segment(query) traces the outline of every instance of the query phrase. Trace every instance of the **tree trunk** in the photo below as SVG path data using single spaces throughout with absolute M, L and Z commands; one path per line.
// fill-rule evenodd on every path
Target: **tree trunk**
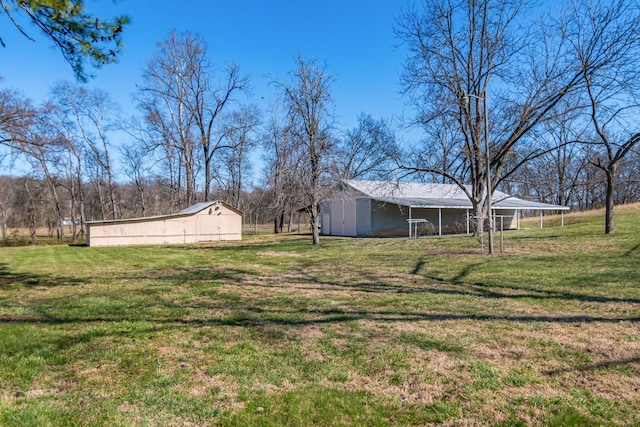
M 293 228 L 293 217 L 294 219 L 293 211 L 294 213 L 293 209 L 292 209 L 289 214 L 288 226 L 287 230 L 289 231 L 287 232 L 292 232 Z
M 37 230 L 36 209 L 34 200 L 32 194 L 28 185 L 28 181 L 25 181 L 25 187 L 28 200 L 27 222 L 29 231 L 30 239 L 30 244 L 33 246 L 37 245 Z
M 312 245 L 320 245 L 319 222 L 319 204 L 315 200 L 311 206 L 310 214 L 310 218 L 312 233 Z
M 605 234 L 614 234 L 614 196 L 615 174 L 615 166 L 605 169 L 606 175 L 606 195 L 605 218 Z
M 44 174 L 45 172 L 46 181 L 49 187 L 51 194 L 53 198 L 54 206 L 54 212 L 56 219 L 56 225 L 57 237 L 59 241 L 64 237 L 64 233 L 63 216 L 60 201 L 56 187 L 56 184 L 54 180 L 49 171 L 49 169 L 43 156 L 40 157 L 40 161 Z
M 255 220 L 254 231 L 254 235 L 257 235 L 258 233 L 258 221 L 259 219 L 258 214 L 256 211 Z
M 0 202 L 0 229 L 2 240 L 5 240 L 7 237 L 6 232 L 7 228 L 6 221 L 6 214 L 4 206 Z
M 71 233 L 72 243 L 75 243 L 77 238 L 77 229 L 75 220 L 77 216 L 76 209 L 76 193 L 73 174 L 73 164 L 71 160 L 71 156 L 69 156 L 69 182 L 70 204 Z
M 479 238 L 484 237 L 484 218 L 485 220 L 484 212 L 482 208 L 482 204 L 478 201 L 471 199 L 472 207 L 473 217 L 475 221 L 474 237 Z
M 211 158 L 209 155 L 209 145 L 203 143 L 203 147 L 205 163 L 204 166 L 205 172 L 204 195 L 204 201 L 209 201 L 210 195 L 210 187 L 212 179 L 211 176 Z
M 85 236 L 85 225 L 86 219 L 85 202 L 82 171 L 80 159 L 78 161 L 76 181 L 78 193 L 79 210 L 80 218 L 80 230 L 78 236 Z M 74 220 L 75 223 L 75 217 Z
M 285 212 L 283 207 L 277 214 L 274 219 L 274 232 L 275 234 L 282 233 L 283 229 Z
M 141 183 L 138 187 L 141 205 L 141 211 L 142 217 L 146 217 L 146 199 L 144 191 L 144 187 Z
M 186 189 L 186 203 L 187 207 L 193 205 L 195 200 L 195 196 L 194 192 L 195 182 L 194 184 L 193 156 L 185 156 L 185 167 Z

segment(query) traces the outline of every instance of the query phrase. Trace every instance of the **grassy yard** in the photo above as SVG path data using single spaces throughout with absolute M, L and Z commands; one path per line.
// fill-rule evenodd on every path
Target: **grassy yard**
M 0 426 L 139 426 L 353 425 L 368 426 L 401 425 L 640 425 L 640 205 L 617 210 L 615 235 L 604 236 L 602 214 L 569 216 L 564 227 L 535 228 L 505 233 L 505 256 L 483 256 L 472 236 L 423 237 L 416 243 L 407 239 L 354 239 L 324 238 L 320 247 L 311 247 L 309 236 L 248 236 L 243 242 L 190 246 L 110 248 L 55 246 L 0 248 Z

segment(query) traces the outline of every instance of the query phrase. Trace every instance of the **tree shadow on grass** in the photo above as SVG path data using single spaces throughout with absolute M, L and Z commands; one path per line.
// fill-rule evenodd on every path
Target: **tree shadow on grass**
M 640 243 L 639 243 L 633 247 L 628 251 L 624 254 L 627 256 L 630 256 L 634 254 L 639 248 L 640 250 Z
M 0 263 L 0 290 L 5 290 L 13 287 L 17 285 L 22 285 L 28 287 L 56 287 L 68 285 L 77 285 L 87 283 L 86 280 L 74 278 L 57 277 L 53 275 L 47 275 L 11 272 L 6 263 Z
M 0 323 L 45 323 L 52 324 L 104 322 L 151 322 L 161 324 L 190 325 L 219 325 L 261 327 L 266 325 L 297 326 L 316 324 L 351 322 L 361 320 L 384 322 L 451 321 L 480 321 L 541 322 L 545 323 L 640 322 L 639 316 L 557 315 L 519 315 L 483 313 L 484 304 L 480 302 L 476 313 L 457 312 L 448 308 L 440 312 L 428 309 L 389 309 L 391 305 L 376 305 L 371 308 L 358 308 L 322 307 L 318 300 L 335 298 L 335 292 L 364 292 L 374 298 L 406 294 L 413 302 L 409 294 L 431 294 L 493 299 L 547 298 L 588 300 L 597 302 L 635 304 L 635 299 L 604 298 L 550 291 L 526 290 L 517 295 L 496 291 L 483 284 L 467 284 L 463 282 L 407 285 L 384 282 L 373 276 L 354 283 L 341 283 L 321 280 L 315 275 L 301 271 L 296 274 L 280 278 L 278 282 L 256 280 L 255 274 L 242 270 L 220 269 L 200 267 L 165 270 L 153 270 L 132 275 L 111 278 L 116 282 L 126 279 L 140 280 L 151 279 L 154 286 L 141 286 L 131 289 L 108 290 L 98 285 L 89 293 L 77 296 L 71 300 L 66 296 L 39 298 L 30 308 L 30 315 L 0 315 Z M 263 297 L 243 291 L 248 288 L 278 291 Z M 219 283 L 226 285 L 225 292 L 217 292 Z M 183 290 L 173 290 L 179 284 Z M 93 301 L 97 298 L 101 301 L 98 305 Z M 363 305 L 354 300 L 354 306 Z M 308 290 L 314 293 L 305 295 Z
M 482 282 L 467 282 L 463 280 L 475 270 L 483 266 L 486 262 L 470 264 L 460 269 L 458 273 L 449 279 L 440 276 L 426 275 L 425 278 L 441 284 L 449 284 L 454 286 L 444 289 L 432 289 L 433 292 L 452 294 L 469 295 L 494 299 L 535 299 L 539 300 L 550 299 L 573 300 L 571 301 L 606 303 L 613 303 L 636 304 L 640 303 L 640 298 L 613 297 L 555 290 L 546 288 L 542 289 L 538 287 L 517 285 L 513 286 L 506 284 L 489 284 Z M 583 275 L 572 279 L 572 283 L 603 283 L 612 279 L 610 274 L 604 273 L 599 275 Z
M 41 312 L 31 316 L 19 315 L 0 316 L 0 324 L 48 324 L 52 325 L 127 322 L 148 322 L 165 325 L 240 326 L 257 328 L 267 326 L 303 326 L 323 324 L 345 323 L 364 320 L 386 323 L 433 321 L 478 321 L 483 322 L 502 321 L 524 323 L 558 323 L 562 324 L 579 323 L 617 323 L 621 322 L 640 323 L 640 317 L 611 317 L 580 315 L 503 315 L 463 313 L 432 313 L 410 312 L 395 310 L 351 310 L 335 308 L 326 309 L 302 308 L 287 310 L 240 306 L 227 301 L 217 308 L 226 307 L 226 314 L 218 317 L 211 317 L 204 315 L 194 315 L 175 317 L 145 313 L 141 311 L 128 313 L 125 317 L 117 314 L 103 313 L 99 315 L 70 315 Z
M 554 299 L 572 301 L 604 303 L 640 304 L 640 298 L 613 297 L 537 288 L 532 286 L 513 286 L 502 284 L 489 284 L 482 282 L 467 282 L 463 280 L 475 270 L 487 263 L 483 262 L 468 265 L 464 267 L 450 279 L 434 275 L 427 275 L 416 277 L 412 284 L 410 279 L 398 284 L 381 281 L 375 274 L 362 274 L 364 280 L 352 283 L 341 283 L 322 280 L 316 277 L 307 277 L 301 282 L 303 283 L 368 293 L 411 294 L 431 294 L 454 295 L 492 299 L 503 299 L 522 300 L 526 299 L 541 300 L 549 300 Z M 425 262 L 421 259 L 410 273 L 417 276 L 424 268 Z M 264 284 L 264 286 L 279 286 L 276 284 Z M 428 279 L 429 283 L 421 283 L 424 279 Z
M 615 360 L 605 361 L 597 363 L 566 368 L 556 369 L 545 372 L 547 375 L 552 376 L 560 375 L 577 371 L 592 371 L 602 369 L 613 369 L 625 366 L 640 364 L 640 357 L 635 357 L 619 360 Z
M 442 277 L 419 276 L 413 284 L 403 276 L 382 280 L 373 273 L 365 274 L 355 282 L 322 280 L 317 274 L 301 268 L 286 276 L 265 278 L 249 270 L 209 267 L 187 267 L 151 270 L 107 278 L 117 284 L 125 280 L 150 280 L 152 285 L 141 284 L 132 289 L 121 287 L 115 289 L 96 284 L 71 300 L 68 296 L 41 297 L 26 307 L 29 314 L 0 313 L 0 324 L 41 323 L 51 324 L 136 321 L 181 325 L 226 325 L 259 327 L 266 325 L 284 325 L 293 326 L 368 320 L 384 322 L 449 321 L 494 321 L 558 323 L 623 322 L 638 323 L 640 317 L 633 315 L 625 316 L 616 310 L 617 316 L 597 315 L 520 315 L 483 313 L 485 304 L 479 301 L 476 312 L 456 311 L 456 300 L 439 312 L 428 308 L 429 299 L 422 302 L 419 309 L 391 309 L 390 305 L 375 305 L 371 308 L 326 308 L 317 302 L 323 299 L 332 300 L 338 291 L 342 295 L 346 292 L 371 294 L 371 298 L 404 295 L 412 301 L 410 294 L 443 295 L 490 299 L 552 299 L 585 301 L 601 303 L 640 304 L 640 299 L 607 297 L 558 291 L 480 283 L 467 283 L 463 280 L 485 263 L 465 265 L 449 282 Z M 0 265 L 0 284 L 24 283 L 26 287 L 32 281 L 40 286 L 55 286 L 82 283 L 83 280 L 41 275 L 12 273 L 5 265 Z M 242 291 L 247 288 L 262 289 L 262 296 Z M 412 271 L 420 272 L 426 262 L 421 258 Z M 217 292 L 216 287 L 222 283 L 226 286 L 226 292 Z M 354 301 L 342 305 L 362 306 L 363 302 Z M 84 278 L 84 281 L 102 280 L 106 278 Z M 366 298 L 363 305 L 368 306 L 370 302 Z M 305 296 L 304 291 L 313 291 Z
M 422 256 L 417 262 L 415 266 L 411 272 L 411 274 L 415 275 L 419 274 L 421 270 L 422 270 L 426 263 L 426 262 Z
M 318 325 L 348 325 L 362 320 L 379 324 L 413 324 L 419 322 L 471 322 L 475 323 L 508 322 L 518 328 L 517 324 L 530 323 L 576 324 L 585 323 L 614 324 L 626 322 L 636 326 L 640 321 L 640 316 L 614 314 L 578 315 L 557 313 L 521 314 L 482 312 L 482 303 L 475 312 L 445 308 L 441 309 L 397 308 L 389 304 L 378 306 L 345 305 L 341 307 L 327 306 L 308 296 L 298 299 L 292 304 L 275 296 L 263 298 L 259 295 L 246 296 L 241 293 L 203 293 L 187 299 L 167 298 L 167 292 L 141 288 L 130 290 L 122 290 L 113 295 L 99 294 L 109 299 L 98 307 L 91 307 L 92 299 L 98 294 L 80 295 L 70 302 L 67 296 L 40 298 L 25 310 L 12 313 L 0 313 L 0 329 L 4 326 L 62 326 L 69 332 L 62 335 L 57 334 L 43 343 L 28 342 L 14 350 L 26 355 L 35 346 L 51 345 L 60 350 L 112 337 L 130 342 L 162 334 L 192 333 L 202 327 L 211 328 L 224 336 L 224 328 L 238 328 L 251 331 L 259 336 L 271 334 L 274 329 L 284 331 Z M 319 285 L 316 289 L 324 290 L 329 294 L 332 290 Z M 232 282 L 227 285 L 241 287 L 241 282 Z M 167 280 L 175 281 L 175 275 Z M 287 297 L 295 298 L 294 294 Z

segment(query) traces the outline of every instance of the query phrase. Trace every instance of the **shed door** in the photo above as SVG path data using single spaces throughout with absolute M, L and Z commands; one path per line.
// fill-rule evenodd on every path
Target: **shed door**
M 322 217 L 322 221 L 321 228 L 322 234 L 327 235 L 331 235 L 331 214 L 327 213 L 324 213 Z
M 343 236 L 356 236 L 356 204 L 355 200 L 343 200 Z
M 331 215 L 331 234 L 341 236 L 356 236 L 356 205 L 355 200 L 342 199 L 340 200 L 336 200 L 332 202 Z

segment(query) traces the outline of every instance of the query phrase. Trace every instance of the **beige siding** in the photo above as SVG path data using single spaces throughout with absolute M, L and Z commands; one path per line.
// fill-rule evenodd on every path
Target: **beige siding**
M 89 223 L 87 244 L 92 247 L 103 246 L 146 245 L 169 244 L 188 244 L 211 241 L 241 240 L 242 218 L 238 212 L 222 204 L 217 204 L 194 214 L 169 216 L 144 219 L 138 219 Z
M 500 230 L 502 225 L 502 230 L 510 230 L 517 229 L 518 224 L 517 219 L 517 213 L 513 210 L 494 210 L 495 220 L 495 229 Z

